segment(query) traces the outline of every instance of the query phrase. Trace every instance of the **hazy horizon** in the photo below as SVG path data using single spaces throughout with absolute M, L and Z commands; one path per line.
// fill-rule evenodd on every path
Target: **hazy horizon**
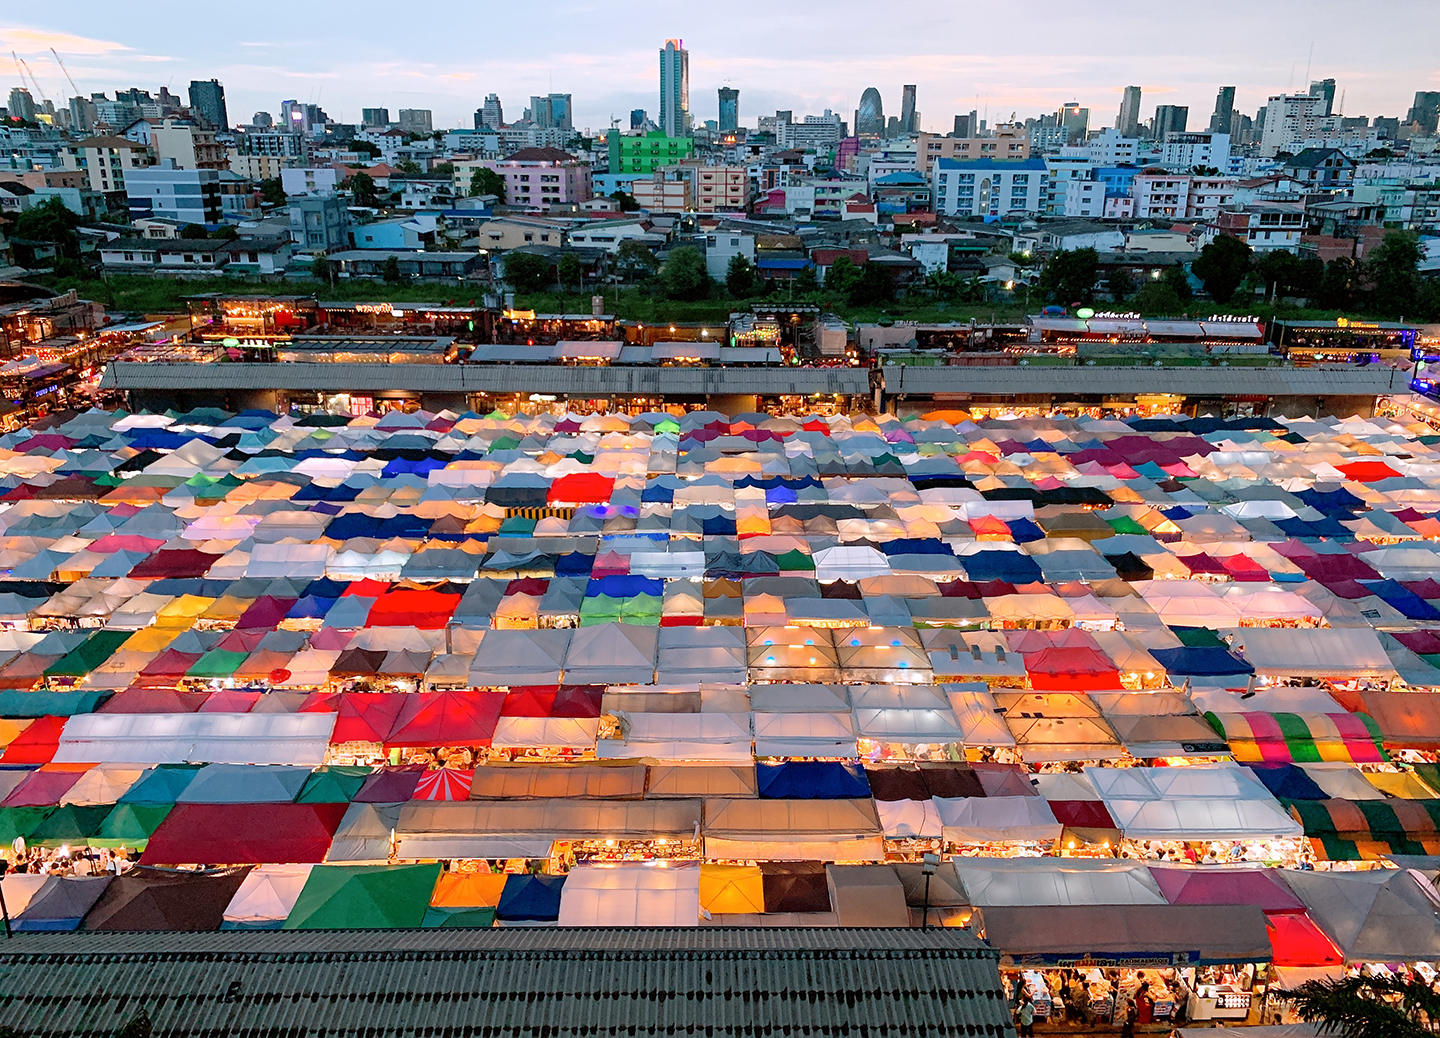
M 1270 94 L 1307 90 L 1310 80 L 1334 77 L 1345 115 L 1404 117 L 1417 89 L 1440 89 L 1440 72 L 1429 44 L 1440 25 L 1440 6 L 1429 0 L 1278 2 L 1264 5 L 1218 0 L 1204 10 L 1187 8 L 1164 26 L 1153 8 L 1128 0 L 1107 7 L 1103 17 L 1054 0 L 1032 0 L 1023 13 L 967 1 L 932 9 L 896 10 L 854 0 L 783 8 L 736 0 L 723 20 L 690 8 L 661 13 L 659 5 L 628 3 L 606 6 L 575 0 L 525 10 L 488 4 L 409 22 L 374 0 L 306 5 L 303 20 L 274 0 L 259 0 L 241 17 L 173 16 L 150 25 L 117 4 L 78 3 L 5 19 L 0 41 L 25 59 L 46 94 L 59 105 L 73 93 L 48 48 L 57 49 L 82 94 L 135 87 L 157 91 L 163 84 L 183 97 L 191 79 L 218 78 L 225 86 L 231 123 L 246 123 L 257 109 L 274 113 L 288 97 L 319 104 L 336 121 L 359 122 L 361 107 L 430 108 L 436 129 L 468 125 L 489 92 L 500 94 L 507 121 L 518 120 L 532 94 L 571 93 L 576 129 L 604 130 L 613 116 L 627 129 L 633 107 L 658 115 L 658 52 L 667 38 L 682 37 L 691 55 L 690 104 L 695 123 L 716 117 L 718 86 L 738 87 L 742 124 L 781 108 L 814 115 L 829 107 L 848 121 L 864 88 L 879 88 L 887 116 L 899 113 L 902 84 L 916 83 L 922 129 L 949 132 L 955 114 L 977 109 L 990 123 L 1038 115 L 1071 100 L 1091 108 L 1091 127 L 1113 125 L 1124 86 L 1143 86 L 1142 118 L 1149 118 L 1157 104 L 1189 105 L 1191 129 L 1206 127 L 1219 85 L 1236 85 L 1236 110 L 1252 116 Z M 1357 12 L 1378 31 L 1357 30 Z M 12 62 L 6 92 L 20 80 Z

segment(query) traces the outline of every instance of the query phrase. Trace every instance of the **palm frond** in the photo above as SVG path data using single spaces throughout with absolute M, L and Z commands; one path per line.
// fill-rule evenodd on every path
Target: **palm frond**
M 1343 1038 L 1432 1038 L 1440 1018 L 1440 999 L 1426 984 L 1393 978 L 1358 977 L 1334 981 L 1311 981 L 1286 994 L 1295 1000 L 1297 1014 L 1304 1020 L 1321 1024 L 1322 1033 Z

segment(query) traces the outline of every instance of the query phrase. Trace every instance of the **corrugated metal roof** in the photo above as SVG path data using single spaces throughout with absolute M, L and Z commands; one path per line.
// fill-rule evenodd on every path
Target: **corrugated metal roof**
M 997 953 L 955 930 L 727 929 L 609 930 L 528 928 L 466 931 L 313 933 L 238 931 L 198 934 L 59 934 L 18 936 L 0 957 L 0 1023 L 37 1038 L 114 1033 L 143 1010 L 158 1035 L 213 1035 L 234 1038 L 287 1035 L 503 1038 L 510 1035 L 888 1035 L 1014 1035 L 999 983 Z
M 422 365 L 363 363 L 215 364 L 113 362 L 107 369 L 101 387 L 128 390 L 222 390 L 361 391 L 404 390 L 441 393 L 484 393 L 545 392 L 598 395 L 619 394 L 660 394 L 699 395 L 738 393 L 780 394 L 865 393 L 869 390 L 868 371 L 854 368 L 649 368 L 543 365 Z
M 905 365 L 888 365 L 883 368 L 887 393 L 970 392 L 980 394 L 1071 394 L 1169 393 L 1195 396 L 1218 395 L 1375 395 L 1402 391 L 1408 387 L 1408 373 L 1382 366 L 1331 368 L 1307 367 L 1283 368 L 1218 367 L 996 366 L 918 367 L 912 376 Z

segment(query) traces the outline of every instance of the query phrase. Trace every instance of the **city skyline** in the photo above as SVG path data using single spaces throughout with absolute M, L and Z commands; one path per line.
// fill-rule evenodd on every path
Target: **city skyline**
M 244 122 L 256 110 L 275 112 L 284 97 L 319 104 L 337 120 L 357 122 L 361 107 L 430 108 L 437 127 L 469 125 L 487 94 L 496 93 L 517 113 L 526 97 L 558 92 L 575 94 L 575 128 L 605 129 L 613 116 L 626 126 L 631 109 L 659 110 L 655 52 L 667 38 L 684 38 L 691 53 L 692 117 L 697 124 L 716 117 L 716 89 L 725 85 L 742 90 L 741 123 L 782 108 L 800 113 L 853 112 L 864 88 L 878 87 L 888 110 L 900 111 L 902 85 L 916 82 L 922 129 L 947 133 L 955 115 L 975 109 L 993 125 L 1016 112 L 1022 120 L 1074 100 L 1093 111 L 1092 122 L 1113 123 L 1126 84 L 1143 86 L 1142 120 L 1162 103 L 1209 114 L 1219 85 L 1237 85 L 1235 109 L 1252 116 L 1270 94 L 1305 91 L 1312 79 L 1335 78 L 1347 114 L 1403 116 L 1416 90 L 1440 88 L 1440 70 L 1424 47 L 1425 32 L 1355 38 L 1324 16 L 1349 9 L 1332 0 L 1306 5 L 1306 32 L 1296 33 L 1291 2 L 1258 9 L 1227 0 L 1188 18 L 1184 41 L 1151 43 L 1145 51 L 1118 52 L 1109 28 L 1045 0 L 1032 7 L 1050 31 L 1019 46 L 998 15 L 964 4 L 933 17 L 901 15 L 890 46 L 833 28 L 743 2 L 739 11 L 768 19 L 777 41 L 792 38 L 789 29 L 807 34 L 805 56 L 791 56 L 773 42 L 758 47 L 742 16 L 714 26 L 684 11 L 662 20 L 646 17 L 605 46 L 614 15 L 563 2 L 541 39 L 517 15 L 502 11 L 459 12 L 443 34 L 426 25 L 389 25 L 382 34 L 365 30 L 382 16 L 379 4 L 335 5 L 330 23 L 321 14 L 309 23 L 334 25 L 330 45 L 316 46 L 316 39 L 243 31 L 219 42 L 183 24 L 138 27 L 120 11 L 86 1 L 47 20 L 38 14 L 0 26 L 0 42 L 26 60 L 52 101 L 70 97 L 69 85 L 48 49 L 57 49 L 84 95 L 130 87 L 183 89 L 192 79 L 217 78 L 224 84 L 232 122 Z M 1262 54 L 1241 48 L 1196 62 L 1189 40 L 1232 30 L 1241 15 L 1251 38 L 1268 40 Z M 1366 9 L 1398 24 L 1420 25 L 1435 10 L 1418 0 L 1385 0 Z M 283 24 L 288 10 L 266 0 L 254 9 L 256 27 Z M 503 47 L 474 46 L 476 33 L 514 36 Z M 1004 42 L 1004 51 L 963 53 L 987 36 Z M 932 41 L 933 53 L 912 53 L 915 38 Z M 537 43 L 535 57 L 524 56 L 527 37 Z M 501 56 L 477 62 L 473 55 L 493 50 Z

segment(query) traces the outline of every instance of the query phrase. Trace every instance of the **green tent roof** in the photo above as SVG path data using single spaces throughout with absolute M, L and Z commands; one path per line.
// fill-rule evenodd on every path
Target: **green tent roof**
M 121 803 L 114 806 L 88 841 L 90 846 L 112 848 L 123 847 L 143 850 L 150 836 L 173 808 L 172 804 Z
M 297 803 L 349 803 L 372 772 L 371 768 L 363 766 L 323 766 L 315 769 L 309 777 L 296 800 Z
M 44 673 L 44 677 L 82 677 L 90 673 L 106 661 L 127 640 L 136 632 L 129 631 L 98 630 L 73 650 L 48 667 Z
M 441 871 L 439 863 L 392 866 L 315 866 L 284 925 L 283 929 L 347 929 L 416 928 L 423 925 L 430 900 Z
M 194 779 L 204 765 L 195 764 L 161 764 L 152 769 L 143 776 L 120 797 L 120 804 L 155 805 L 174 806 L 180 795 Z
M 86 844 L 91 836 L 96 834 L 112 809 L 110 805 L 83 805 L 67 804 L 58 807 L 47 817 L 32 829 L 26 840 L 32 844 L 50 847 Z
M 0 843 L 10 844 L 18 837 L 28 838 L 32 830 L 46 819 L 56 809 L 51 806 L 28 806 L 24 807 L 0 807 Z
M 423 926 L 429 928 L 491 928 L 494 923 L 496 912 L 495 907 L 431 907 L 426 910 Z
M 250 654 L 246 652 L 239 652 L 217 649 L 208 652 L 197 660 L 187 672 L 187 677 L 198 678 L 230 678 L 248 658 Z

